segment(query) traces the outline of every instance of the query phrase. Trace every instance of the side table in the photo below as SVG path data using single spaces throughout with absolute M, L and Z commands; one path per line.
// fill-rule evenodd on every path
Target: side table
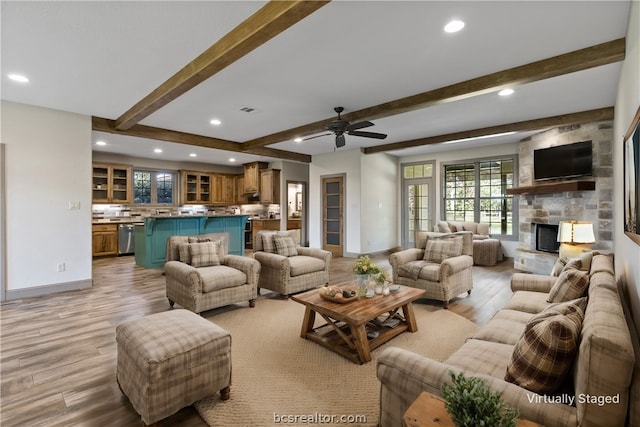
M 455 427 L 450 415 L 445 408 L 444 403 L 442 399 L 427 392 L 422 392 L 406 411 L 403 417 L 402 427 Z M 517 424 L 518 427 L 542 427 L 538 424 L 527 420 L 520 419 Z

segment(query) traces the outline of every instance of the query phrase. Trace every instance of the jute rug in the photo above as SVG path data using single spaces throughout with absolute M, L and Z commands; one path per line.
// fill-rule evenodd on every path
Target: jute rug
M 271 426 L 278 424 L 298 425 L 311 424 L 365 426 L 376 426 L 378 417 L 379 383 L 375 375 L 376 360 L 383 349 L 392 346 L 404 348 L 440 361 L 444 360 L 464 343 L 465 338 L 472 334 L 477 328 L 472 322 L 447 310 L 419 303 L 413 303 L 419 330 L 415 333 L 403 333 L 372 352 L 372 361 L 363 365 L 357 365 L 339 355 L 299 336 L 305 307 L 295 301 L 261 297 L 254 308 L 242 307 L 204 313 L 206 318 L 230 332 L 232 336 L 232 374 L 231 399 L 221 402 L 219 395 L 199 401 L 194 405 L 201 416 L 211 426 Z M 327 422 L 330 416 L 359 416 L 358 422 L 342 423 Z M 318 422 L 293 422 L 293 416 L 313 415 Z M 325 322 L 320 318 L 318 324 Z

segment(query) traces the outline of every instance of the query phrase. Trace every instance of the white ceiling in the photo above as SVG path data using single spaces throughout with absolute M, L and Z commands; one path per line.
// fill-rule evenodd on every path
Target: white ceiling
M 630 1 L 333 1 L 140 122 L 145 125 L 242 142 L 334 116 L 333 107 L 342 106 L 349 112 L 624 37 L 627 25 Z M 266 3 L 237 1 L 117 1 L 111 2 L 1 1 L 2 99 L 110 119 L 115 119 Z M 621 62 L 515 87 L 515 93 L 508 98 L 492 93 L 374 120 L 375 126 L 365 130 L 389 134 L 385 141 L 348 136 L 345 149 L 372 146 L 605 107 L 614 105 Z M 94 132 L 93 141 L 104 140 L 108 145 L 94 150 L 144 157 L 226 164 L 231 156 L 239 163 L 257 160 L 256 156 L 98 132 Z M 334 151 L 333 137 L 327 136 L 300 143 L 284 141 L 268 147 L 312 155 Z M 465 143 L 433 145 L 389 152 L 401 156 L 464 147 Z M 473 142 L 474 146 L 517 141 L 530 132 Z M 442 27 L 454 17 L 465 21 L 466 27 L 457 34 L 446 34 Z M 27 75 L 31 82 L 22 85 L 7 79 L 9 72 Z M 208 123 L 215 116 L 224 122 L 216 128 Z M 258 109 L 250 114 L 239 111 L 246 106 Z M 161 155 L 152 153 L 154 148 L 164 148 Z

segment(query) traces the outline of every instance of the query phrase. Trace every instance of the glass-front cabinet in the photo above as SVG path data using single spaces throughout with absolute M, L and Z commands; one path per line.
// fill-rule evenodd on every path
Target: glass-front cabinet
M 93 203 L 131 203 L 132 197 L 132 167 L 129 165 L 122 165 L 102 163 L 94 163 L 92 174 L 92 195 Z
M 182 171 L 183 183 L 183 203 L 188 204 L 210 204 L 212 201 L 212 175 L 206 173 L 191 171 Z

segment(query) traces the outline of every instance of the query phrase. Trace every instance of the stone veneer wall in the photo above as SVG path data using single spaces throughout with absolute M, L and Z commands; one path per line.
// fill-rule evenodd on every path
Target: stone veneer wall
M 548 275 L 558 255 L 531 250 L 532 229 L 531 222 L 555 224 L 564 220 L 589 221 L 593 223 L 596 241 L 591 248 L 608 251 L 613 249 L 613 126 L 611 121 L 555 128 L 535 135 L 520 142 L 519 151 L 519 186 L 534 185 L 533 176 L 533 153 L 534 149 L 563 145 L 580 141 L 591 140 L 593 144 L 593 176 L 576 178 L 582 180 L 593 180 L 597 183 L 595 191 L 581 191 L 519 196 L 519 243 L 514 260 L 514 267 L 519 270 Z

